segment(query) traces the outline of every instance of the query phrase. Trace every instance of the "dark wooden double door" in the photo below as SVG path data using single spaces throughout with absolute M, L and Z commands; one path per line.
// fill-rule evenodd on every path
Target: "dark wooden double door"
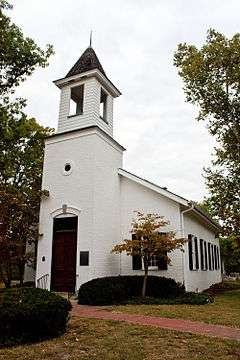
M 76 263 L 77 241 L 77 217 L 71 217 L 67 218 L 54 219 L 53 239 L 52 256 L 51 286 L 51 290 L 55 291 L 64 292 L 75 292 L 76 276 Z

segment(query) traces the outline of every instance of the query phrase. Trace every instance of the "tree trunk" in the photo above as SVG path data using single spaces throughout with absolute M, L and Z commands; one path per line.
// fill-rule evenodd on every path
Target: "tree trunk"
M 20 262 L 18 265 L 19 275 L 20 287 L 24 286 L 23 285 L 24 277 L 24 269 L 25 265 Z
M 144 260 L 144 277 L 143 281 L 142 294 L 143 299 L 146 295 L 147 280 L 148 272 L 148 266 L 147 261 Z

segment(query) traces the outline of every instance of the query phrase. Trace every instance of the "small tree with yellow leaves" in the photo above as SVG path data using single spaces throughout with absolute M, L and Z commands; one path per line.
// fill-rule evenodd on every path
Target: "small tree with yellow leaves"
M 161 233 L 161 229 L 170 223 L 169 221 L 164 219 L 164 217 L 154 213 L 145 214 L 138 211 L 135 219 L 133 219 L 131 233 L 135 235 L 133 240 L 125 239 L 124 243 L 113 246 L 112 252 L 117 253 L 126 252 L 127 255 L 134 256 L 140 256 L 142 260 L 144 269 L 144 275 L 142 291 L 142 297 L 146 297 L 147 278 L 148 276 L 149 264 L 153 256 L 164 258 L 168 265 L 172 262 L 169 256 L 169 253 L 177 249 L 183 250 L 182 246 L 186 240 L 181 238 L 177 239 L 173 231 Z

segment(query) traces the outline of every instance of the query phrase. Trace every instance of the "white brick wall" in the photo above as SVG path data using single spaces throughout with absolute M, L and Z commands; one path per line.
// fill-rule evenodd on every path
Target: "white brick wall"
M 40 212 L 40 227 L 39 232 L 43 234 L 40 238 L 38 245 L 37 279 L 45 274 L 51 275 L 51 261 L 53 229 L 53 217 L 62 214 L 62 205 L 67 203 L 67 213 L 78 215 L 78 224 L 76 280 L 76 290 L 83 283 L 93 278 L 98 277 L 122 274 L 136 274 L 141 275 L 143 271 L 132 271 L 132 259 L 124 254 L 120 255 L 110 254 L 114 245 L 130 237 L 131 222 L 135 211 L 152 212 L 158 213 L 170 221 L 170 225 L 166 227 L 166 231 L 171 230 L 176 232 L 176 236 L 182 237 L 180 206 L 177 202 L 122 175 L 118 175 L 118 169 L 122 167 L 122 149 L 98 129 L 87 129 L 50 138 L 46 142 L 43 175 L 43 189 L 49 190 L 50 196 L 42 201 Z M 220 270 L 208 271 L 190 271 L 188 264 L 188 249 L 186 243 L 184 254 L 179 250 L 172 252 L 170 256 L 172 261 L 167 270 L 149 271 L 154 275 L 164 276 L 172 278 L 179 282 L 184 282 L 188 291 L 200 291 L 221 280 Z M 207 227 L 206 223 L 201 223 L 199 219 L 188 213 L 184 215 L 184 225 L 185 237 L 190 234 L 219 245 L 215 238 L 214 231 Z M 79 267 L 79 251 L 89 251 L 89 267 Z M 73 165 L 73 172 L 68 176 L 63 176 L 64 164 L 70 161 Z M 44 255 L 46 261 L 41 261 Z M 111 101 L 107 106 L 112 107 Z
M 177 236 L 182 237 L 182 232 L 180 218 L 180 207 L 178 203 L 138 183 L 118 174 L 118 170 L 122 165 L 122 150 L 97 129 L 66 134 L 48 139 L 46 143 L 43 182 L 43 189 L 49 190 L 50 196 L 41 202 L 40 221 L 40 233 L 43 234 L 38 243 L 37 279 L 45 274 L 51 274 L 51 261 L 53 226 L 53 217 L 62 213 L 62 205 L 67 203 L 68 213 L 78 215 L 78 236 L 76 278 L 76 290 L 83 283 L 93 278 L 120 274 L 125 275 L 142 275 L 142 271 L 132 271 L 132 259 L 124 254 L 120 255 L 110 253 L 114 245 L 130 237 L 131 223 L 135 211 L 154 212 L 164 216 L 171 224 L 164 229 L 175 231 Z M 179 250 L 172 252 L 170 256 L 172 261 L 167 270 L 149 271 L 154 275 L 170 277 L 179 282 L 184 282 L 188 291 L 200 291 L 208 287 L 213 283 L 221 281 L 221 275 L 220 270 L 209 271 L 190 271 L 188 263 L 188 248 L 186 243 L 184 254 Z M 184 215 L 185 238 L 190 234 L 219 245 L 212 230 L 188 213 Z M 79 251 L 89 251 L 89 267 L 79 267 Z M 70 176 L 63 176 L 63 170 L 64 164 L 70 160 L 73 164 L 73 170 Z M 44 255 L 45 262 L 41 261 Z
M 53 226 L 53 217 L 55 213 L 60 214 L 62 205 L 67 204 L 70 213 L 78 214 L 78 231 L 77 262 L 76 275 L 77 279 L 76 290 L 83 283 L 94 277 L 117 274 L 116 258 L 110 252 L 114 243 L 119 240 L 120 224 L 118 219 L 120 188 L 117 171 L 122 165 L 122 150 L 97 129 L 66 134 L 51 138 L 46 143 L 43 182 L 43 189 L 49 190 L 50 196 L 41 202 L 40 219 L 40 231 L 43 235 L 40 239 L 38 245 L 38 261 L 36 279 L 45 274 L 51 274 L 51 261 Z M 79 251 L 89 251 L 90 257 L 90 267 L 79 267 Z M 63 176 L 63 170 L 64 164 L 70 160 L 73 164 L 73 170 L 70 176 Z M 45 263 L 40 259 L 45 256 Z
M 176 231 L 176 236 L 182 237 L 182 232 L 180 218 L 180 207 L 178 203 L 138 183 L 118 174 L 118 168 L 122 166 L 122 152 L 118 146 L 99 131 L 95 129 L 66 134 L 48 139 L 46 143 L 43 182 L 43 189 L 49 190 L 50 196 L 41 202 L 40 221 L 40 232 L 44 235 L 39 239 L 38 248 L 37 279 L 45 274 L 51 274 L 51 261 L 53 226 L 53 217 L 62 213 L 62 205 L 67 204 L 68 208 L 67 212 L 78 216 L 78 236 L 76 276 L 76 290 L 83 283 L 93 278 L 105 276 L 133 274 L 142 275 L 142 271 L 132 271 L 132 259 L 124 254 L 120 255 L 111 254 L 111 250 L 115 244 L 122 242 L 126 238 L 130 238 L 131 223 L 135 211 L 154 212 L 164 216 L 171 222 L 164 230 Z M 167 270 L 150 271 L 150 274 L 169 277 L 185 284 L 187 291 L 200 291 L 208 287 L 213 283 L 221 281 L 221 271 L 190 271 L 188 263 L 188 248 L 186 243 L 184 254 L 179 250 L 172 252 L 170 256 L 172 261 Z M 218 245 L 212 230 L 188 213 L 184 215 L 185 238 L 189 233 Z M 89 267 L 79 267 L 79 251 L 89 251 Z M 73 170 L 70 176 L 63 176 L 63 170 L 64 164 L 70 160 L 73 164 Z M 44 255 L 45 262 L 41 261 Z
M 185 247 L 184 259 L 185 267 L 185 286 L 188 291 L 192 291 L 196 292 L 205 290 L 215 283 L 221 282 L 221 270 L 189 270 L 189 262 L 188 245 L 186 242 Z M 215 245 L 219 247 L 219 243 L 218 239 L 215 239 L 215 235 L 213 231 L 205 225 L 201 224 L 191 213 L 187 213 L 184 217 L 185 238 L 187 238 L 190 233 L 198 238 L 199 268 L 200 266 L 200 249 L 199 240 L 202 239 Z
M 177 236 L 181 237 L 179 204 L 139 184 L 122 176 L 121 177 L 121 240 L 131 238 L 131 221 L 135 216 L 134 211 L 141 211 L 145 213 L 157 213 L 163 216 L 170 221 L 170 225 L 166 226 L 163 231 L 175 231 Z M 168 270 L 156 270 L 150 271 L 150 275 L 166 276 L 174 279 L 179 282 L 183 282 L 183 254 L 179 249 L 170 254 L 171 261 L 171 265 L 168 266 Z M 126 274 L 137 275 L 143 275 L 143 271 L 132 270 L 132 258 L 122 253 L 121 258 L 121 274 L 128 275 Z

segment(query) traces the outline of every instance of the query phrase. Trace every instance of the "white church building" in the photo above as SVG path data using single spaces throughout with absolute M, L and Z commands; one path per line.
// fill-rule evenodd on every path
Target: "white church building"
M 219 226 L 193 204 L 184 198 L 123 169 L 123 153 L 125 149 L 113 137 L 113 102 L 121 93 L 106 75 L 92 47 L 88 47 L 66 76 L 54 82 L 61 92 L 58 125 L 57 132 L 46 139 L 42 189 L 49 190 L 49 196 L 42 199 L 40 211 L 39 237 L 37 255 L 36 286 L 55 291 L 74 292 L 79 289 L 80 285 L 94 278 L 119 275 L 143 275 L 142 262 L 125 254 L 118 255 L 111 253 L 113 246 L 130 237 L 131 224 L 135 211 L 158 213 L 170 221 L 165 231 L 175 231 L 177 236 L 186 238 L 184 252 L 177 250 L 170 254 L 171 264 L 167 265 L 160 259 L 155 258 L 150 261 L 150 275 L 170 277 L 184 284 L 187 291 L 201 291 L 213 284 L 221 281 L 220 256 L 219 242 L 216 236 L 219 231 Z

